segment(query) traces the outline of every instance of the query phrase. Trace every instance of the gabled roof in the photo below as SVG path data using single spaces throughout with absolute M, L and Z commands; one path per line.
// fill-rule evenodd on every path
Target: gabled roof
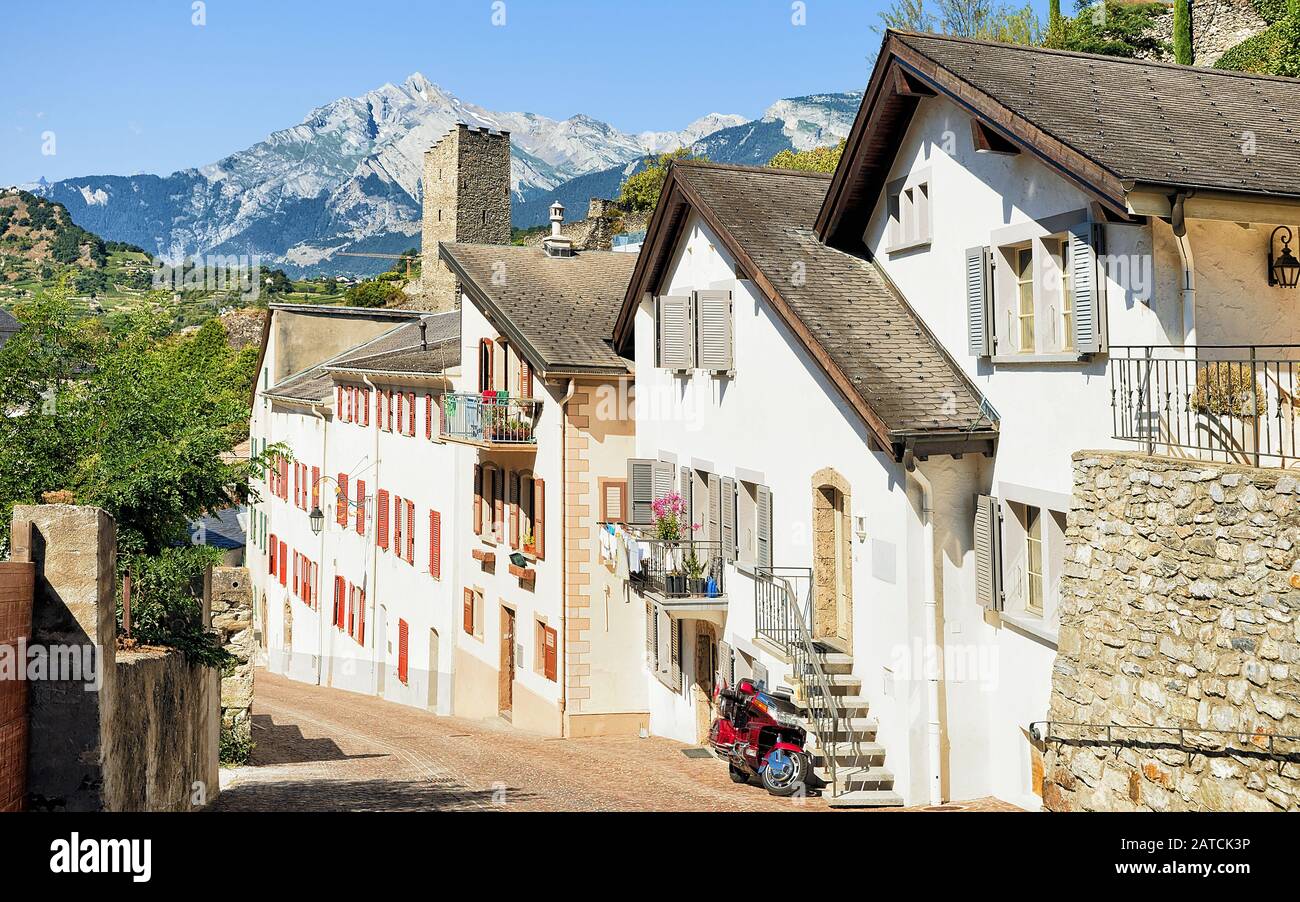
M 872 262 L 821 244 L 811 229 L 830 180 L 828 175 L 775 169 L 677 161 L 671 166 L 616 327 L 615 340 L 622 348 L 630 343 L 634 313 L 644 292 L 657 293 L 690 211 L 699 214 L 805 347 L 867 424 L 881 446 L 900 454 L 909 440 L 958 446 L 989 441 L 997 429 L 982 412 L 982 395 L 938 343 L 887 277 Z M 796 270 L 803 273 L 801 281 L 790 277 Z
M 858 239 L 912 114 L 921 98 L 940 94 L 970 112 L 1001 138 L 1033 155 L 1117 213 L 1125 213 L 1125 197 L 1138 185 L 1300 198 L 1300 137 L 1296 112 L 1300 105 L 1300 80 L 891 30 L 887 33 L 869 86 L 816 226 L 818 234 L 833 245 L 845 247 Z M 1248 141 L 1254 153 L 1242 152 Z
M 617 353 L 609 339 L 638 255 L 629 253 L 579 250 L 569 257 L 551 257 L 538 247 L 456 243 L 439 243 L 439 254 L 460 281 L 464 291 L 542 378 L 549 374 L 618 374 L 631 372 L 631 361 Z
M 0 308 L 0 333 L 11 333 L 19 331 L 22 327 L 20 322 L 10 313 L 6 310 Z

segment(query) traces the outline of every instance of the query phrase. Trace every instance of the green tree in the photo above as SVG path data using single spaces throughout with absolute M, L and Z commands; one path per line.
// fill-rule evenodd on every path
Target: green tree
M 1184 65 L 1191 65 L 1193 61 L 1193 50 L 1191 32 L 1191 17 L 1189 0 L 1175 0 L 1173 30 L 1175 62 Z
M 1045 34 L 1031 4 L 1020 6 L 999 4 L 996 0 L 932 0 L 933 6 L 926 7 L 925 0 L 894 0 L 892 5 L 880 13 L 879 31 L 889 28 L 908 31 L 934 32 L 961 37 L 1033 45 L 1040 44 Z
M 24 326 L 0 350 L 0 408 L 9 414 L 0 418 L 0 552 L 7 548 L 13 505 L 38 502 L 54 491 L 78 503 L 102 507 L 116 519 L 120 564 L 138 573 L 154 565 L 166 568 L 182 557 L 193 564 L 208 551 L 180 552 L 192 543 L 191 525 L 203 515 L 250 498 L 249 476 L 265 468 L 265 454 L 252 461 L 231 457 L 230 450 L 246 437 L 256 354 L 232 351 L 220 321 L 213 318 L 191 335 L 172 335 L 160 304 L 147 305 L 106 327 L 100 320 L 75 318 L 66 278 L 14 312 Z M 148 641 L 164 641 L 211 660 L 221 655 L 193 614 L 193 596 L 178 587 L 156 595 L 168 612 L 153 619 L 160 632 Z
M 670 164 L 676 160 L 704 158 L 693 156 L 687 147 L 668 152 L 648 161 L 644 169 L 634 173 L 623 183 L 620 193 L 619 202 L 626 209 L 633 211 L 651 211 L 657 203 Z
M 382 307 L 399 302 L 403 296 L 401 289 L 390 281 L 368 280 L 349 287 L 345 293 L 345 301 L 349 306 L 373 308 Z
M 768 162 L 769 166 L 778 168 L 832 173 L 840 161 L 846 142 L 842 139 L 838 144 L 832 147 L 827 146 L 817 147 L 804 151 L 783 150 L 777 154 Z
M 1072 18 L 1063 16 L 1056 27 L 1050 27 L 1043 44 L 1051 48 L 1123 57 L 1153 57 L 1165 55 L 1171 52 L 1170 46 L 1155 36 L 1156 19 L 1167 11 L 1168 7 L 1158 2 L 1133 4 L 1111 0 L 1090 4 L 1085 0 L 1078 0 L 1077 15 Z

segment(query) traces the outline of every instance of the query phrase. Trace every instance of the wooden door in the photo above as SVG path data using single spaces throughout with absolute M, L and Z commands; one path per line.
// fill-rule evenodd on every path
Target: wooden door
M 513 698 L 513 676 L 515 668 L 515 612 L 502 604 L 500 620 L 500 658 L 498 691 L 499 697 L 499 713 L 507 720 L 512 718 Z

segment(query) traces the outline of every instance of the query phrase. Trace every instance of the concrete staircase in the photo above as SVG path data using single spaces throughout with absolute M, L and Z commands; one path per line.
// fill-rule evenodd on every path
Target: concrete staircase
M 816 715 L 827 710 L 813 674 L 793 673 L 794 701 L 803 711 L 803 724 L 807 732 L 814 774 L 827 784 L 826 791 L 832 808 L 892 807 L 903 805 L 903 797 L 893 790 L 893 774 L 884 767 L 885 750 L 876 740 L 877 722 L 869 716 L 869 702 L 861 693 L 861 680 L 852 674 L 853 656 L 819 646 L 819 661 L 841 719 L 838 735 L 820 735 Z M 830 759 L 835 763 L 835 785 L 831 784 Z

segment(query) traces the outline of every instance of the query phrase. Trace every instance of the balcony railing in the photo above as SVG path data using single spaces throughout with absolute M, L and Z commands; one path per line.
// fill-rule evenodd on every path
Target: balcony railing
M 791 648 L 800 641 L 800 624 L 812 623 L 811 598 L 811 568 L 799 567 L 757 567 L 756 571 L 755 590 L 755 632 L 757 636 L 769 640 L 789 655 Z M 794 592 L 794 604 L 787 592 L 787 587 Z M 796 610 L 795 606 L 800 604 L 803 610 Z M 801 594 L 803 599 L 802 604 L 798 600 Z
M 1109 365 L 1115 439 L 1143 443 L 1148 453 L 1265 467 L 1291 467 L 1300 462 L 1297 385 L 1300 345 L 1251 346 L 1245 345 L 1204 345 L 1195 347 L 1111 346 Z
M 720 541 L 709 541 L 690 538 L 669 542 L 655 538 L 645 537 L 639 540 L 649 553 L 641 560 L 641 573 L 629 572 L 629 578 L 634 586 L 644 591 L 650 591 L 666 599 L 725 598 L 725 562 Z
M 479 393 L 449 393 L 442 396 L 440 424 L 441 435 L 449 439 L 494 446 L 536 446 L 535 426 L 542 402 L 528 398 L 511 398 L 500 392 Z

